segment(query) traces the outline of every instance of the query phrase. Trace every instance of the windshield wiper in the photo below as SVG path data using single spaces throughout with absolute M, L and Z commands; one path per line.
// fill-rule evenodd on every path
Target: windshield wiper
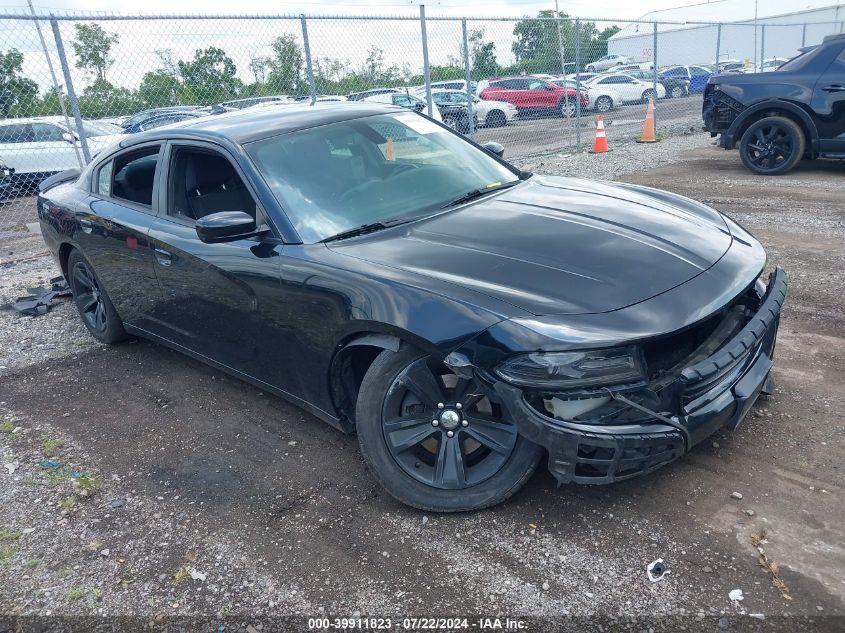
M 512 187 L 522 182 L 522 179 L 495 185 L 483 187 L 469 192 L 458 197 L 448 202 L 439 208 L 443 209 L 447 208 L 468 202 L 485 195 L 493 192 Z
M 338 233 L 321 240 L 323 243 L 345 239 L 371 233 L 391 227 L 407 223 L 418 218 L 416 217 L 404 217 L 400 218 L 395 218 L 364 224 Z

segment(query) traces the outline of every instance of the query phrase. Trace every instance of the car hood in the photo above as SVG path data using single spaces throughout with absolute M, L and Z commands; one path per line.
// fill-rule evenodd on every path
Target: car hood
M 686 282 L 711 267 L 729 249 L 733 238 L 722 216 L 711 208 L 673 194 L 641 187 L 564 178 L 536 176 L 520 185 L 422 221 L 378 232 L 365 237 L 331 243 L 332 250 L 377 264 L 456 284 L 494 297 L 535 315 L 600 313 L 619 309 L 650 298 Z

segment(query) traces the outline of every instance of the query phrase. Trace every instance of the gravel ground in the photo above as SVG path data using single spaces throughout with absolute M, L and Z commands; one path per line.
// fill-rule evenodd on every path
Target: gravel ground
M 618 143 L 609 155 L 557 156 L 526 166 L 539 172 L 622 180 L 671 189 L 726 210 L 761 237 L 773 262 L 789 269 L 792 281 L 779 337 L 775 396 L 761 401 L 736 433 L 721 432 L 679 461 L 649 477 L 606 487 L 555 487 L 553 478 L 541 471 L 508 503 L 485 512 L 443 517 L 410 510 L 384 494 L 366 472 L 354 437 L 343 435 L 292 406 L 181 355 L 143 341 L 109 348 L 93 344 L 67 301 L 37 319 L 0 311 L 0 462 L 0 560 L 0 612 L 0 630 L 16 616 L 134 616 L 155 628 L 181 615 L 186 630 L 243 630 L 248 623 L 279 631 L 307 630 L 303 620 L 271 622 L 280 615 L 384 616 L 474 614 L 531 618 L 568 615 L 569 620 L 536 622 L 527 630 L 736 631 L 843 631 L 845 547 L 842 460 L 845 432 L 839 413 L 845 406 L 845 343 L 842 339 L 845 218 L 843 164 L 809 163 L 787 177 L 760 180 L 743 171 L 736 155 L 709 146 L 709 137 L 698 134 L 645 145 Z M 52 260 L 44 258 L 0 267 L 0 301 L 7 301 L 56 275 Z M 777 564 L 791 601 L 774 585 L 750 539 L 764 530 L 766 555 Z M 657 584 L 646 580 L 645 564 L 663 557 L 671 572 Z M 745 592 L 742 603 L 728 599 L 734 588 Z

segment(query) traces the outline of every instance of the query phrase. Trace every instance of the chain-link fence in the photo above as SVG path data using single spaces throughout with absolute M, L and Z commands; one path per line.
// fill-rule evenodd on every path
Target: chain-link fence
M 505 145 L 507 156 L 517 164 L 533 157 L 590 148 L 597 114 L 602 114 L 611 144 L 639 138 L 649 99 L 654 99 L 658 137 L 701 128 L 701 92 L 712 73 L 770 71 L 805 45 L 818 44 L 825 35 L 842 32 L 843 22 L 814 14 L 812 22 L 742 23 L 676 23 L 578 19 L 543 11 L 538 17 L 492 19 L 427 17 L 422 6 L 419 16 L 370 17 L 334 16 L 234 16 L 0 15 L 0 161 L 3 165 L 0 199 L 0 240 L 20 234 L 35 220 L 34 189 L 46 175 L 83 165 L 102 147 L 125 135 L 192 118 L 211 117 L 230 110 L 280 103 L 361 100 L 384 101 L 423 111 L 482 143 L 493 139 Z

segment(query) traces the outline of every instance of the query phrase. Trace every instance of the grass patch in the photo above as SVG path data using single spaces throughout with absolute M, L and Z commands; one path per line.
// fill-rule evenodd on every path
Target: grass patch
M 39 565 L 40 561 L 37 559 L 31 559 L 27 561 L 26 566 L 29 569 L 34 569 Z
M 21 532 L 7 529 L 0 529 L 0 540 L 17 540 L 21 537 Z
M 15 428 L 14 423 L 10 420 L 4 418 L 0 423 L 0 433 L 9 434 L 13 433 Z
M 120 567 L 118 569 L 118 574 L 122 583 L 129 583 L 133 582 L 134 578 L 134 572 L 131 565 L 128 562 L 120 563 Z
M 189 573 L 183 568 L 181 568 L 174 574 L 174 582 L 177 584 L 181 584 L 187 581 L 189 577 Z
M 75 601 L 82 599 L 84 597 L 85 593 L 84 589 L 80 588 L 72 588 L 67 591 L 67 596 L 68 600 Z
M 17 552 L 17 548 L 12 546 L 8 546 L 4 547 L 0 547 L 0 562 L 4 562 L 13 556 Z
M 49 458 L 56 457 L 64 444 L 61 439 L 53 437 L 48 437 L 43 440 L 42 447 L 42 451 L 45 456 Z
M 61 502 L 60 507 L 62 512 L 69 513 L 75 508 L 76 504 L 76 496 L 70 496 Z
M 59 578 L 63 579 L 71 576 L 73 572 L 72 568 L 68 566 L 65 566 L 60 569 L 57 574 Z
M 103 480 L 100 478 L 92 475 L 84 474 L 74 480 L 79 492 L 82 497 L 92 497 L 103 488 Z
M 91 594 L 95 601 L 101 601 L 103 597 L 103 593 L 100 589 L 95 588 L 91 590 Z

